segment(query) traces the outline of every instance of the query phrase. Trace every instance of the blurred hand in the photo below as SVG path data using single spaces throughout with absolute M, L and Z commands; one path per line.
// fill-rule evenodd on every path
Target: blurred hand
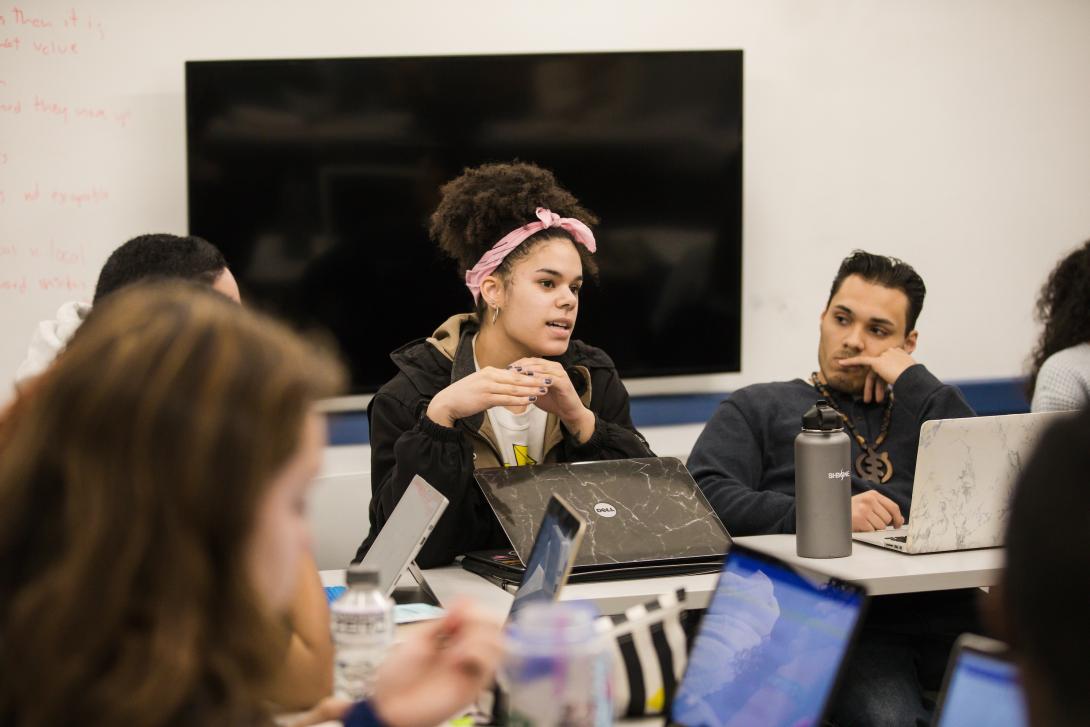
M 864 402 L 882 402 L 886 397 L 888 387 L 893 385 L 905 370 L 917 363 L 905 350 L 899 347 L 891 347 L 877 356 L 868 356 L 862 355 L 843 359 L 839 362 L 845 366 L 868 366 L 869 370 L 864 384 L 863 395 Z
M 904 519 L 896 502 L 874 490 L 865 492 L 851 497 L 852 532 L 870 532 L 885 529 L 889 524 L 899 528 L 904 525 Z
M 395 646 L 381 666 L 376 676 L 371 704 L 379 718 L 391 727 L 432 727 L 454 716 L 459 710 L 469 706 L 492 681 L 502 654 L 501 626 L 465 602 L 454 604 L 443 619 L 420 626 L 411 632 L 407 640 Z

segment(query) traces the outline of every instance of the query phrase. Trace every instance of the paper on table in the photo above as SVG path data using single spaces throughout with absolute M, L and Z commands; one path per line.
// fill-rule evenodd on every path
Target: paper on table
M 402 624 L 439 618 L 445 615 L 445 611 L 441 608 L 423 603 L 414 603 L 410 604 L 397 604 L 394 608 L 395 623 Z M 330 586 L 325 588 L 327 600 L 330 604 L 348 590 L 345 586 Z
M 444 609 L 429 604 L 421 603 L 414 603 L 410 604 L 399 604 L 395 605 L 394 612 L 395 622 L 398 624 L 403 624 L 440 618 L 445 615 Z

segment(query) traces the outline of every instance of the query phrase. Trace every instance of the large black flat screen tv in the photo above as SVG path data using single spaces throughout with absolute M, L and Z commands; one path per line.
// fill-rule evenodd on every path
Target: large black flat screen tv
M 373 392 L 396 371 L 387 354 L 406 342 L 427 336 L 450 314 L 471 310 L 471 299 L 454 266 L 429 240 L 425 229 L 441 184 L 469 165 L 518 159 L 547 167 L 598 216 L 599 282 L 586 286 L 574 336 L 608 351 L 626 378 L 740 370 L 742 158 L 742 51 L 703 51 L 438 57 L 363 58 L 187 62 L 186 68 L 189 227 L 224 250 L 249 304 L 272 312 L 301 329 L 323 329 L 334 336 L 351 369 L 353 393 Z

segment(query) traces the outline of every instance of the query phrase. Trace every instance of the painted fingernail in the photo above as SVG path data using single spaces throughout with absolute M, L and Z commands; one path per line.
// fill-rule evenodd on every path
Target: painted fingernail
M 527 399 L 531 402 L 533 402 L 537 400 L 537 397 L 535 396 L 531 396 Z
M 542 388 L 539 388 L 539 393 L 544 394 L 548 393 L 547 392 L 547 391 L 544 387 L 540 387 Z
M 552 379 L 550 378 L 546 378 L 545 377 L 544 382 L 546 385 L 550 385 L 552 383 Z
M 513 365 L 511 365 L 507 367 L 514 370 L 519 371 L 523 370 L 521 366 Z
M 534 374 L 534 372 L 530 370 L 525 370 L 527 371 L 522 371 L 523 374 L 529 376 L 533 376 Z

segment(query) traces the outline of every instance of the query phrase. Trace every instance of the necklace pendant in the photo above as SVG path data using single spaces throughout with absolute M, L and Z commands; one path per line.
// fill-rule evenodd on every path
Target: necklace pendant
M 877 452 L 869 446 L 855 459 L 855 467 L 858 474 L 865 480 L 875 484 L 884 484 L 891 479 L 893 472 L 893 467 L 887 452 Z

